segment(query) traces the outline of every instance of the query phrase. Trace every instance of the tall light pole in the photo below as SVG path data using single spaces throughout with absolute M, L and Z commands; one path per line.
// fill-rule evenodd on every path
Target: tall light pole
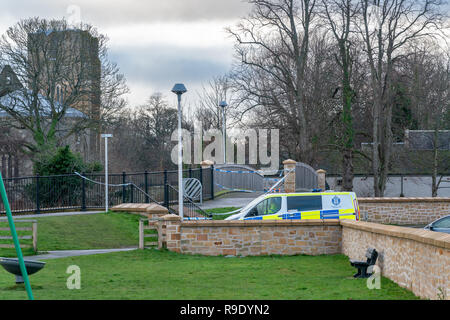
M 181 97 L 183 93 L 188 92 L 183 83 L 175 84 L 175 85 L 171 91 L 177 95 L 178 99 L 178 197 L 179 211 L 179 215 L 183 220 L 183 212 L 184 202 L 183 195 L 182 174 L 182 137 L 181 124 L 182 120 L 181 103 Z
M 221 101 L 219 104 L 219 105 L 222 109 L 222 126 L 223 144 L 223 154 L 224 164 L 226 164 L 226 125 L 225 108 L 229 105 L 227 105 L 226 101 Z
M 104 138 L 105 138 L 105 212 L 108 212 L 108 195 L 109 197 L 108 190 L 108 138 L 112 138 L 113 135 L 111 134 L 102 134 L 101 137 Z

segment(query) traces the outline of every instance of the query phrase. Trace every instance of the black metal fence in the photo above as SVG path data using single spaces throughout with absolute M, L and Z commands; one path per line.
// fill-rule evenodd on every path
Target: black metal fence
M 100 173 L 82 175 L 95 182 L 90 181 L 74 174 L 51 176 L 34 176 L 3 179 L 12 211 L 16 213 L 23 213 L 32 212 L 37 213 L 55 211 L 101 209 L 105 207 L 105 175 Z M 148 203 L 155 201 L 169 208 L 170 186 L 178 186 L 178 171 L 161 171 L 154 172 L 109 174 L 107 182 L 111 185 L 130 184 L 125 186 L 108 186 L 109 207 L 122 203 Z M 203 199 L 214 199 L 213 188 L 213 167 L 205 169 L 188 169 L 183 171 L 183 177 L 197 178 L 202 182 L 203 190 Z M 0 213 L 5 213 L 4 205 L 0 202 Z
M 183 216 L 191 218 L 206 217 L 211 217 L 211 215 L 202 210 L 202 209 L 191 200 L 185 197 L 183 205 Z M 170 185 L 167 185 L 168 197 L 168 203 L 166 207 L 168 208 L 169 212 L 174 214 L 178 214 L 178 189 Z

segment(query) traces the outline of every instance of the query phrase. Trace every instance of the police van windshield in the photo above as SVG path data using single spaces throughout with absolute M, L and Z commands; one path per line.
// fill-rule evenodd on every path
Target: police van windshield
M 260 196 L 253 200 L 248 204 L 244 207 L 242 208 L 240 212 L 243 213 L 241 212 L 246 212 L 248 210 L 252 208 L 257 204 L 264 199 L 264 195 L 263 195 L 261 196 Z
M 287 199 L 287 209 L 288 211 L 292 210 L 303 211 L 322 210 L 322 198 L 319 194 L 318 196 L 288 196 Z

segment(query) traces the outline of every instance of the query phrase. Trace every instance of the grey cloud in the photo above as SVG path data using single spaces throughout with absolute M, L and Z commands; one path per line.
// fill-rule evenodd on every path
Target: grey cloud
M 2 28 L 12 21 L 37 16 L 44 18 L 70 18 L 67 12 L 68 6 L 75 5 L 80 7 L 82 21 L 90 23 L 99 28 L 100 34 L 105 29 L 111 26 L 120 26 L 130 24 L 150 24 L 154 22 L 185 22 L 215 20 L 236 20 L 245 15 L 249 10 L 249 6 L 240 0 L 123 0 L 119 1 L 93 0 L 2 0 L 0 15 L 0 24 Z M 211 79 L 211 77 L 226 73 L 230 69 L 231 48 L 225 44 L 221 47 L 208 48 L 157 46 L 140 47 L 130 41 L 129 45 L 121 47 L 110 47 L 110 58 L 117 63 L 130 84 L 135 84 L 140 87 L 149 87 L 149 90 L 171 88 L 175 82 L 182 81 L 193 90 Z M 130 86 L 132 91 L 130 96 L 134 96 L 133 86 Z M 5 33 L 5 29 L 1 29 L 0 34 Z M 137 95 L 133 100 L 141 100 Z
M 80 6 L 82 21 L 90 23 L 95 25 L 99 24 L 104 26 L 114 24 L 139 23 L 149 23 L 159 21 L 183 21 L 206 20 L 221 20 L 236 19 L 247 14 L 250 5 L 240 0 L 163 0 L 124 0 L 118 1 L 96 0 L 83 0 L 79 1 L 67 0 L 41 0 L 37 1 L 23 0 L 8 1 L 6 3 L 2 3 L 1 11 L 10 15 L 17 16 L 17 19 L 35 16 L 59 18 L 64 17 L 68 18 L 67 8 L 72 5 Z
M 149 82 L 157 84 L 170 84 L 175 81 L 191 81 L 196 82 L 203 81 L 207 81 L 213 76 L 226 73 L 230 67 L 227 57 L 221 59 L 220 57 L 224 57 L 224 52 L 228 52 L 229 48 L 190 48 L 170 46 L 152 46 L 135 48 L 131 47 L 110 49 L 110 58 L 117 63 L 121 70 L 130 81 Z

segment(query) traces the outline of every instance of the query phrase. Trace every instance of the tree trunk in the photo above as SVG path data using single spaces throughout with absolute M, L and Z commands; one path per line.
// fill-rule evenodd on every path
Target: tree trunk
M 379 188 L 380 170 L 379 153 L 380 155 L 379 131 L 379 121 L 380 123 L 379 116 L 380 112 L 379 111 L 381 102 L 377 98 L 374 103 L 373 116 L 373 129 L 372 164 L 373 177 L 374 197 L 380 197 L 382 196 Z
M 354 133 L 353 129 L 352 112 L 352 100 L 353 92 L 350 86 L 350 75 L 348 70 L 349 66 L 344 55 L 343 72 L 343 112 L 342 119 L 344 126 L 344 131 L 343 144 L 344 148 L 343 157 L 343 190 L 348 191 L 353 191 L 353 180 L 354 176 L 353 159 L 353 141 Z
M 439 186 L 437 182 L 438 166 L 438 129 L 434 129 L 433 142 L 433 162 L 432 183 L 432 197 L 437 197 L 438 195 L 438 190 Z
M 353 151 L 350 149 L 348 149 L 343 151 L 343 190 L 346 191 L 353 191 L 353 180 L 354 176 L 353 167 Z

